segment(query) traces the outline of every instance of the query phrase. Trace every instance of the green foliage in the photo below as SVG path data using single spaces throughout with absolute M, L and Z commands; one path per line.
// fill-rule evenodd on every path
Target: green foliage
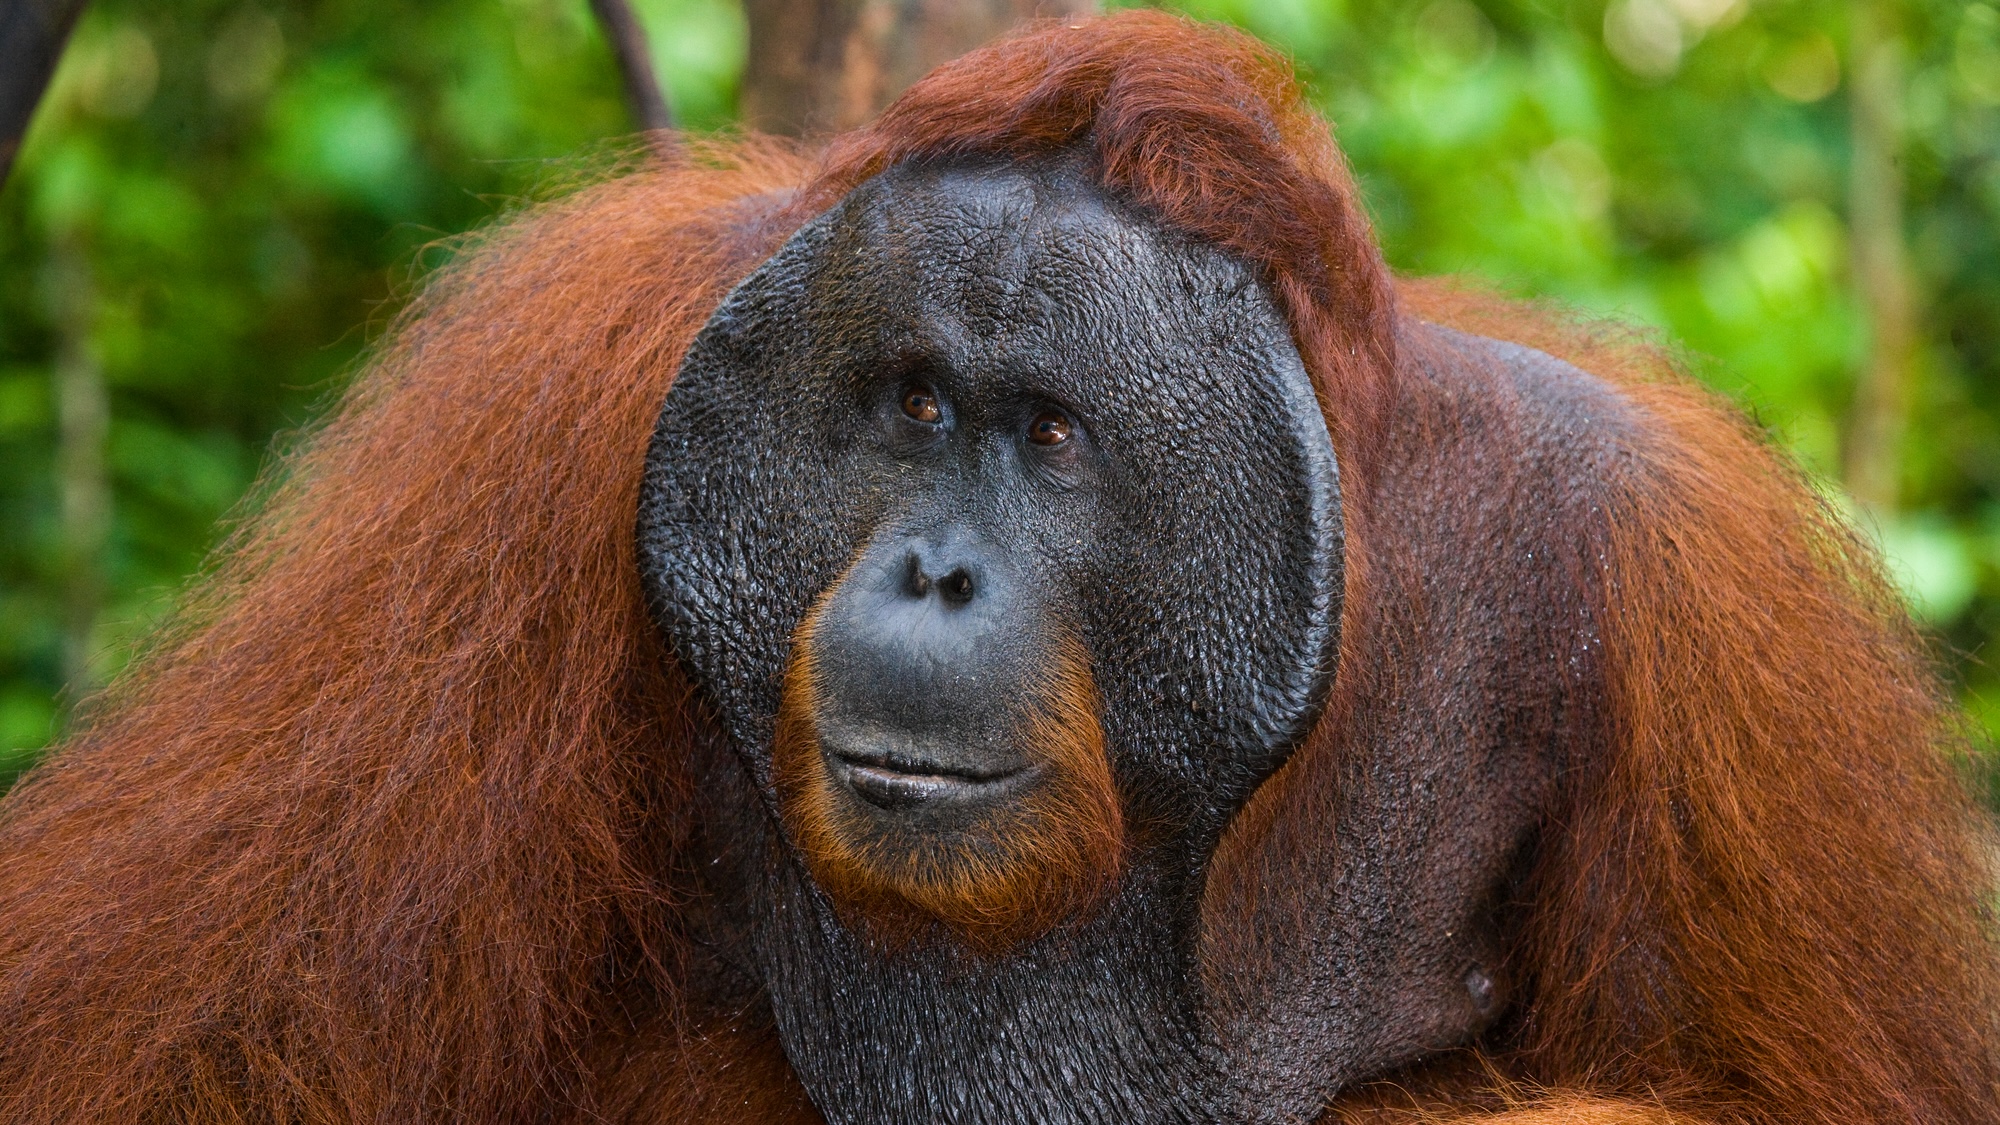
M 111 404 L 107 451 L 114 514 L 104 564 L 107 595 L 93 639 L 95 677 L 111 676 L 218 539 L 218 522 L 250 485 L 276 434 L 301 427 L 337 392 L 408 286 L 422 248 L 479 224 L 630 129 L 611 58 L 584 0 L 521 0 L 390 4 L 353 0 L 261 6 L 234 0 L 193 0 L 173 6 L 98 0 L 80 23 L 11 181 L 0 192 L 0 528 L 0 775 L 23 766 L 59 727 L 65 559 L 61 544 L 54 375 L 64 340 L 61 265 L 81 261 L 89 278 L 84 343 L 101 368 Z M 698 129 L 728 124 L 745 39 L 740 14 L 728 0 L 665 0 L 640 4 L 682 120 Z
M 96 358 L 109 391 L 112 516 L 93 672 L 111 675 L 215 541 L 217 522 L 247 489 L 278 433 L 301 426 L 339 389 L 439 238 L 478 225 L 630 129 L 610 58 L 583 0 L 442 0 L 420 5 L 338 0 L 260 7 L 237 0 L 193 0 L 169 7 L 105 0 L 90 6 L 0 204 L 0 568 L 0 773 L 26 763 L 59 725 L 65 563 L 60 520 L 55 373 L 67 339 Z M 1817 473 L 1833 477 L 1867 337 L 1849 278 L 1846 191 L 1849 144 L 1846 4 L 1817 0 L 1187 0 L 1185 11 L 1239 23 L 1294 55 L 1357 169 L 1393 264 L 1411 272 L 1459 272 L 1664 329 Z M 2000 732 L 2000 678 L 1979 659 L 2000 628 L 2000 7 L 1954 0 L 1906 2 L 1909 240 L 1920 285 L 1920 384 L 1903 456 L 1904 511 L 1879 530 L 1917 610 L 1937 631 L 1963 680 L 1969 714 Z M 728 125 L 744 48 L 741 16 L 728 0 L 640 0 L 656 59 L 683 121 L 700 130 Z M 80 265 L 88 282 L 85 320 L 63 278 Z

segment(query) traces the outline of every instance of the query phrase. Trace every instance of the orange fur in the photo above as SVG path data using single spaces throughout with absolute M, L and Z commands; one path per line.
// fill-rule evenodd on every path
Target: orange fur
M 1563 845 L 1536 878 L 1537 911 L 1517 967 L 1535 981 L 1542 1001 L 1527 1023 L 1516 1065 L 1545 1083 L 1590 1082 L 1601 1088 L 1695 1087 L 1735 1118 L 1775 1121 L 1980 1121 L 2000 1116 L 1994 1054 L 1999 1013 L 1984 837 L 1950 756 L 1963 750 L 1924 650 L 1871 548 L 1737 412 L 1677 373 L 1657 348 L 1436 284 L 1409 290 L 1412 305 L 1434 318 L 1573 358 L 1614 383 L 1655 424 L 1634 480 L 1619 483 L 1607 567 L 1616 587 L 1605 635 L 1618 749 L 1577 790 Z
M 1625 1102 L 1571 1095 L 1559 1095 L 1523 1106 L 1473 1114 L 1465 1114 L 1449 1110 L 1374 1112 L 1341 1112 L 1338 1116 L 1339 1125 L 1508 1125 L 1694 1125 L 1693 1119 L 1641 1102 Z
M 12 1121 L 420 1120 L 450 1110 L 477 1121 L 539 1120 L 548 1104 L 590 1103 L 573 1061 L 606 1004 L 599 978 L 615 958 L 671 966 L 676 854 L 688 820 L 682 760 L 691 716 L 641 602 L 631 530 L 644 447 L 681 350 L 729 285 L 783 237 L 744 227 L 741 201 L 799 181 L 799 163 L 779 150 L 750 147 L 705 169 L 642 171 L 513 220 L 430 283 L 373 364 L 150 653 L 48 761 L 7 797 L 0 834 L 0 1117 Z
M 1615 387 L 1645 424 L 1621 476 L 1601 482 L 1609 523 L 1601 561 L 1608 588 L 1599 616 L 1611 724 L 1585 767 L 1568 776 L 1548 840 L 1520 895 L 1534 906 L 1503 970 L 1523 997 L 1518 1025 L 1471 1072 L 1415 1074 L 1399 1083 L 1420 1095 L 1421 1110 L 1374 1109 L 1361 1120 L 1448 1121 L 1447 1102 L 1479 1103 L 1510 1083 L 1632 1100 L 1633 1111 L 1732 1123 L 2000 1121 L 2000 1020 L 1986 834 L 1952 761 L 1964 749 L 1930 663 L 1872 549 L 1740 415 L 1677 371 L 1666 353 L 1632 331 L 1578 322 L 1445 281 L 1402 285 L 1409 316 L 1523 343 L 1580 364 Z M 1347 769 L 1368 751 L 1368 701 L 1394 701 L 1402 689 L 1392 665 L 1342 666 L 1334 713 L 1362 716 L 1355 727 L 1329 720 L 1234 821 L 1214 863 L 1207 939 L 1216 965 L 1249 965 L 1311 919 L 1294 916 L 1311 900 L 1256 893 L 1258 888 L 1314 885 L 1335 868 L 1336 849 L 1300 843 L 1299 833 L 1334 822 Z M 1420 523 L 1404 521 L 1409 537 L 1373 552 L 1377 575 L 1411 598 L 1429 557 Z M 1410 394 L 1405 432 L 1441 432 L 1453 406 Z M 1596 1120 L 1558 1093 L 1528 1120 Z M 1392 643 L 1387 634 L 1349 636 L 1364 653 Z M 1363 629 L 1384 629 L 1393 614 L 1362 608 Z
M 596 1106 L 603 1119 L 637 1125 L 816 1125 L 822 1120 L 787 1063 L 774 1026 L 739 1014 L 712 1017 L 690 1027 L 689 1021 L 658 1018 L 599 1038 L 589 1061 L 600 1085 Z

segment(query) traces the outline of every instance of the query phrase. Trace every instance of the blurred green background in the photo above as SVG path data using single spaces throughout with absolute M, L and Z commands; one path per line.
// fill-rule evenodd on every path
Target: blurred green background
M 1292 54 L 1357 170 L 1392 264 L 1407 272 L 1457 272 L 1666 331 L 1713 384 L 1735 398 L 1831 487 L 1846 479 L 1873 502 L 1852 510 L 1878 537 L 1979 727 L 2000 733 L 2000 675 L 1990 664 L 2000 632 L 2000 11 L 1987 2 L 1832 3 L 1810 0 L 1451 0 L 1199 0 L 1182 10 L 1239 24 Z M 329 0 L 280 6 L 218 0 L 161 5 L 99 0 L 84 15 L 0 205 L 0 777 L 13 775 L 59 732 L 76 688 L 111 677 L 213 546 L 274 445 L 328 402 L 437 252 L 426 248 L 574 177 L 579 157 L 631 131 L 612 59 L 584 0 Z M 740 11 L 726 0 L 636 0 L 680 120 L 697 131 L 729 128 L 747 39 Z M 1910 312 L 1907 344 L 1889 349 L 1904 391 L 1873 399 L 1863 389 L 1902 308 Z M 101 447 L 100 465 L 63 450 Z

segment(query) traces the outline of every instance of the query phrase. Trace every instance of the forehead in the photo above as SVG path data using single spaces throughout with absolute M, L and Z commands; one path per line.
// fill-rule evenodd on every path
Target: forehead
M 865 328 L 846 341 L 855 346 L 925 355 L 975 372 L 998 366 L 1017 379 L 1026 370 L 1077 377 L 1079 369 L 1176 370 L 1199 379 L 1205 357 L 1285 346 L 1288 332 L 1249 269 L 1211 247 L 1168 232 L 1109 198 L 1071 167 L 898 169 L 861 186 L 831 215 L 823 259 L 807 302 L 814 319 Z
M 999 167 L 900 168 L 866 183 L 845 201 L 847 239 L 840 249 L 899 281 L 949 286 L 973 274 L 1012 286 L 1043 286 L 1067 274 L 1139 271 L 1169 258 L 1204 259 L 1221 268 L 1225 260 L 1192 245 L 1170 247 L 1161 231 L 1111 201 L 1089 180 L 1066 167 Z

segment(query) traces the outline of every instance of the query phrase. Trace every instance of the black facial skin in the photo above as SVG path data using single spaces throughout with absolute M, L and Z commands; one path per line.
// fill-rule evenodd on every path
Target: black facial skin
M 820 740 L 833 774 L 866 803 L 884 812 L 883 825 L 927 833 L 951 831 L 955 819 L 988 803 L 1017 799 L 1035 764 L 1019 739 L 1014 703 L 1051 658 L 1044 631 L 1068 616 L 1044 603 L 1048 586 L 1032 563 L 1000 544 L 941 512 L 942 527 L 919 530 L 902 524 L 870 544 L 846 580 L 833 592 L 817 625 Z M 944 459 L 952 418 L 911 444 L 913 456 Z M 899 407 L 885 428 L 914 429 Z
M 1211 248 L 1176 238 L 1103 196 L 1072 167 L 899 169 L 869 182 L 804 230 L 730 295 L 692 346 L 666 404 L 649 458 L 640 523 L 641 563 L 661 626 L 742 763 L 713 779 L 719 893 L 748 936 L 742 969 L 768 993 L 787 1056 L 815 1103 L 833 1122 L 1206 1120 L 1221 1079 L 1203 1040 L 1194 930 L 1204 867 L 1229 816 L 1295 748 L 1322 706 L 1335 659 L 1342 581 L 1337 471 L 1327 429 L 1284 321 L 1249 270 Z M 771 765 L 773 727 L 796 629 L 824 593 L 813 636 L 826 765 L 881 830 L 913 842 L 940 840 L 1038 782 L 1015 718 L 1058 643 L 1080 644 L 1098 689 L 1105 745 L 1130 834 L 1122 879 L 1093 911 L 1002 954 L 965 949 L 943 933 L 912 948 L 888 948 L 846 924 L 804 869 L 779 818 Z

